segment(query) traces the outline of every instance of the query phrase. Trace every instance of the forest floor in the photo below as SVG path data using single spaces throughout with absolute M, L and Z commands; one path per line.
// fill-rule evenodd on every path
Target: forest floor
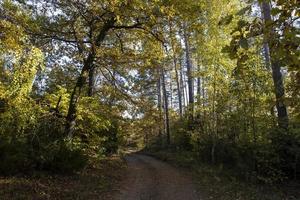
M 120 184 L 120 190 L 114 199 L 117 200 L 197 200 L 201 199 L 198 195 L 195 185 L 194 185 L 190 174 L 185 171 L 178 170 L 178 169 L 166 163 L 149 156 L 144 155 L 136 153 L 132 153 L 124 157 L 127 163 L 127 174 L 124 179 Z
M 245 181 L 237 176 L 231 171 L 225 169 L 221 166 L 214 166 L 202 163 L 196 162 L 193 156 L 190 152 L 175 152 L 171 150 L 153 151 L 144 151 L 144 153 L 169 164 L 181 171 L 189 171 L 192 176 L 197 189 L 201 194 L 201 200 L 277 200 L 300 200 L 300 183 L 289 181 L 279 184 L 265 184 Z M 173 198 L 165 198 L 169 200 Z
M 127 152 L 124 158 L 117 156 L 106 158 L 89 166 L 81 172 L 73 175 L 55 175 L 44 172 L 35 172 L 28 175 L 21 175 L 6 177 L 0 177 L 0 200 L 83 200 L 87 199 L 92 200 L 182 200 L 278 200 L 300 200 L 300 195 L 299 184 L 290 182 L 278 185 L 269 185 L 250 183 L 240 180 L 236 177 L 222 169 L 208 165 L 195 163 L 192 156 L 187 152 L 175 152 L 163 150 L 165 151 L 149 151 L 142 153 Z
M 43 172 L 32 172 L 28 175 L 19 175 L 7 177 L 0 177 L 0 200 L 87 200 L 108 200 L 112 198 L 114 187 L 120 181 L 123 176 L 125 164 L 123 159 L 118 156 L 115 156 L 106 158 L 88 166 L 82 172 L 71 175 L 56 175 Z

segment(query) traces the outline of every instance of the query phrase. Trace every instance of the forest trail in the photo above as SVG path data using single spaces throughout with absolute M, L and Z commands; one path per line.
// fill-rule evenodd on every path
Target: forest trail
M 115 200 L 184 200 L 199 200 L 195 187 L 193 184 L 191 177 L 181 172 L 177 169 L 167 164 L 152 157 L 140 154 L 134 153 L 125 157 L 128 166 L 127 171 L 126 177 L 121 184 L 121 188 L 119 194 L 115 198 Z

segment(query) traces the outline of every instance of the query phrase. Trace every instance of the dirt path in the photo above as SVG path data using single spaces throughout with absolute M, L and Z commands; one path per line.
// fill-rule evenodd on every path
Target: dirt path
M 122 187 L 120 191 L 115 200 L 198 200 L 200 199 L 196 193 L 196 191 L 190 177 L 182 173 L 177 169 L 163 162 L 149 156 L 138 154 L 131 154 L 125 158 L 127 162 L 128 166 L 127 176 L 122 184 Z

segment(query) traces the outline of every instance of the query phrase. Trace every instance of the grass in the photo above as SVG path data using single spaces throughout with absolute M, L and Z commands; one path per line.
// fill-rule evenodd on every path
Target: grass
M 155 157 L 178 167 L 183 167 L 191 170 L 195 178 L 195 182 L 198 187 L 203 199 L 212 200 L 300 200 L 300 185 L 297 183 L 289 182 L 276 185 L 268 185 L 259 183 L 249 182 L 243 180 L 237 176 L 235 174 L 232 170 L 228 170 L 221 166 L 214 166 L 207 164 L 201 163 L 195 159 L 193 155 L 189 152 L 176 152 L 169 150 L 163 150 L 159 151 L 147 151 L 147 153 Z
M 42 172 L 36 172 L 27 177 L 23 175 L 7 177 L 0 177 L 0 199 L 3 200 L 48 200 L 46 199 L 57 200 L 64 199 L 64 200 L 99 199 L 107 200 L 111 198 L 112 192 L 116 184 L 120 179 L 124 171 L 123 169 L 125 165 L 124 161 L 118 156 L 103 159 L 99 162 L 90 165 L 79 173 L 71 175 L 55 175 Z

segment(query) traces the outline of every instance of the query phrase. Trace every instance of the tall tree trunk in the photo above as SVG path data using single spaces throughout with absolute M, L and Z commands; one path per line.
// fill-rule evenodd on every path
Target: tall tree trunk
M 108 32 L 113 26 L 115 22 L 115 18 L 113 17 L 106 21 L 105 23 L 100 31 L 91 47 L 90 51 L 87 57 L 84 61 L 83 67 L 81 71 L 80 75 L 77 80 L 76 84 L 71 94 L 69 105 L 68 113 L 67 113 L 65 129 L 65 134 L 70 138 L 72 138 L 76 122 L 76 119 L 77 105 L 79 101 L 83 86 L 84 86 L 88 77 L 89 71 L 92 69 L 95 56 L 96 53 L 95 48 L 100 46 Z
M 197 81 L 197 99 L 198 97 L 197 101 L 197 105 L 200 106 L 201 106 L 200 104 L 202 103 L 200 102 L 201 96 L 201 79 L 199 75 L 198 74 Z M 197 65 L 197 69 L 198 73 L 199 73 L 201 69 L 199 60 L 198 59 Z
M 173 56 L 173 59 L 175 71 L 175 75 L 177 90 L 178 98 L 179 112 L 181 118 L 183 115 L 182 102 L 182 98 L 181 87 L 179 78 L 178 71 L 177 61 L 175 56 Z
M 166 91 L 165 74 L 164 69 L 161 69 L 162 83 L 163 94 L 164 104 L 165 117 L 166 133 L 166 141 L 167 145 L 170 145 L 170 134 L 169 117 L 169 110 L 167 91 Z
M 178 61 L 176 57 L 175 40 L 172 28 L 172 25 L 170 21 L 169 22 L 169 26 L 171 39 L 171 43 L 172 55 L 173 63 L 175 71 L 175 75 L 177 91 L 178 99 L 179 113 L 181 118 L 183 116 L 182 103 L 182 97 L 181 86 L 179 77 L 178 72 L 178 64 L 177 66 Z
M 271 65 L 270 54 L 269 46 L 267 42 L 267 36 L 268 35 L 264 34 L 263 50 L 263 54 L 265 62 L 266 67 L 269 71 L 271 69 Z M 262 4 L 260 4 L 261 10 L 261 12 L 262 18 L 264 18 L 264 13 L 262 8 Z M 263 20 L 264 20 L 264 19 L 261 19 Z
M 206 105 L 205 90 L 205 79 L 206 78 L 202 77 L 202 85 L 201 83 L 202 87 L 202 106 L 203 110 L 202 123 L 203 131 L 204 135 L 207 131 L 205 130 L 207 129 L 206 126 L 207 128 L 206 121 L 207 118 L 206 113 L 207 113 L 206 109 L 204 109 Z
M 202 94 L 203 102 L 202 105 L 204 109 L 205 106 L 205 79 L 206 78 L 202 77 Z
M 183 70 L 183 66 L 180 60 L 180 83 L 182 94 L 181 94 L 183 102 L 183 106 L 186 106 L 186 97 L 185 99 L 186 94 L 184 93 L 186 93 L 185 88 L 184 77 L 183 79 L 184 74 Z
M 158 132 L 159 139 L 161 140 L 162 139 L 161 135 L 162 137 L 162 118 L 163 120 L 162 113 L 162 103 L 161 86 L 161 76 L 160 69 L 158 69 L 157 72 L 157 96 L 158 100 L 157 101 L 159 113 L 159 117 Z
M 169 84 L 170 88 L 170 108 L 173 109 L 173 90 L 172 77 L 172 73 L 171 72 L 173 71 L 170 71 L 169 75 L 170 73 L 170 86 Z
M 201 80 L 199 76 L 197 79 L 197 95 L 200 99 L 201 93 Z
M 192 72 L 192 66 L 190 56 L 190 55 L 189 37 L 186 30 L 186 25 L 183 30 L 184 34 L 185 51 L 186 63 L 187 70 L 188 84 L 188 89 L 189 103 L 188 107 L 189 113 L 189 120 L 191 121 L 193 120 L 194 106 L 194 89 L 193 85 L 194 85 L 193 81 Z
M 272 26 L 271 28 L 273 21 L 271 15 L 271 7 L 269 2 L 268 1 L 264 1 L 261 6 L 262 8 L 265 26 L 266 28 L 265 35 L 266 33 L 265 38 L 270 38 L 267 42 L 270 52 L 270 58 L 271 62 L 272 74 L 275 91 L 276 101 L 276 105 L 278 117 L 278 123 L 279 127 L 284 129 L 288 129 L 288 115 L 286 106 L 284 102 L 285 91 L 284 87 L 282 74 L 281 71 L 280 61 L 277 59 L 275 51 L 276 51 L 274 47 L 275 43 L 276 32 Z
M 198 74 L 196 85 L 197 84 L 197 105 L 200 109 L 201 105 L 201 79 L 199 75 Z M 201 114 L 200 110 L 198 110 L 195 117 L 197 121 L 197 123 L 201 126 L 202 126 L 201 123 Z M 197 70 L 199 74 L 200 71 L 200 63 L 198 59 L 197 64 Z
M 215 150 L 216 146 L 217 132 L 217 126 L 218 124 L 216 110 L 215 106 L 216 96 L 216 68 L 214 65 L 214 73 L 213 88 L 212 105 L 212 124 L 213 122 L 212 129 L 212 141 L 211 156 L 211 160 L 214 165 L 215 163 Z

